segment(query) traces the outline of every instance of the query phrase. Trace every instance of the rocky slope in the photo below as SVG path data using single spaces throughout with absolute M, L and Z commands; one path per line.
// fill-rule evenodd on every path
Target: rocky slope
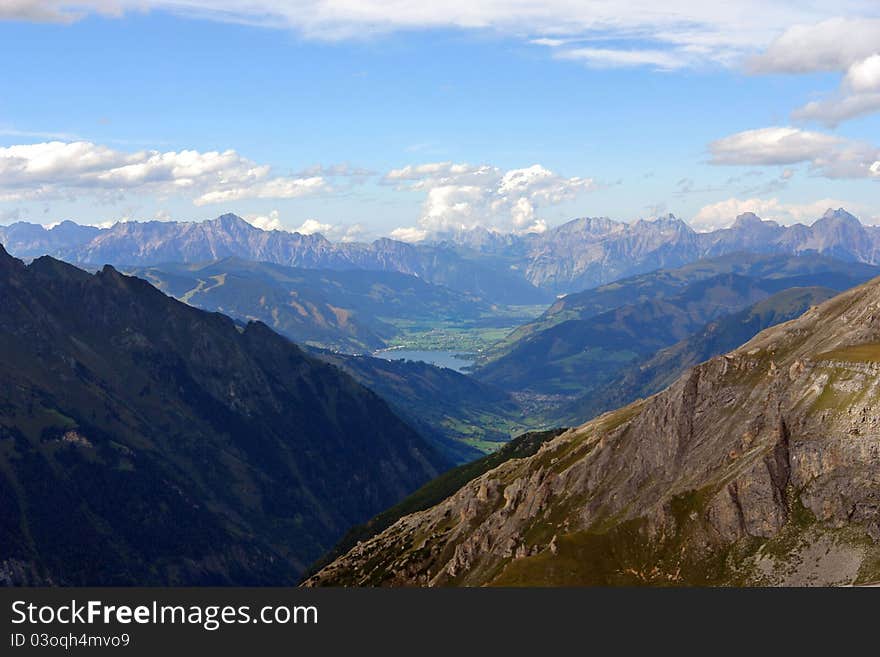
M 436 507 L 404 517 L 377 536 L 361 544 L 311 578 L 307 584 L 388 585 L 779 585 L 846 584 L 880 581 L 880 279 L 875 279 L 813 308 L 795 320 L 767 329 L 738 349 L 692 368 L 662 393 L 599 417 L 548 442 L 532 457 L 509 461 L 477 478 Z
M 320 362 L 258 321 L 242 326 L 222 314 L 203 312 L 172 299 L 145 282 L 106 267 L 94 275 L 45 256 L 26 266 L 0 249 L 0 476 L 0 582 L 79 585 L 278 584 L 296 581 L 305 567 L 332 546 L 346 530 L 394 504 L 451 465 L 380 399 L 334 366 Z

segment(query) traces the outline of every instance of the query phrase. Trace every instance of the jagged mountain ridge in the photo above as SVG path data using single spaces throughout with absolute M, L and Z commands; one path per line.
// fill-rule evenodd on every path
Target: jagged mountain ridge
M 628 223 L 602 218 L 578 218 L 540 234 L 517 235 L 496 233 L 483 228 L 436 235 L 425 243 L 410 244 L 385 238 L 369 243 L 333 243 L 318 234 L 304 235 L 282 231 L 264 231 L 229 213 L 202 223 L 176 222 L 125 222 L 106 229 L 82 228 L 74 230 L 66 223 L 47 231 L 30 224 L 19 223 L 0 228 L 0 242 L 5 242 L 10 252 L 23 258 L 46 254 L 74 262 L 141 266 L 172 262 L 204 262 L 230 256 L 307 268 L 362 269 L 390 270 L 417 275 L 428 281 L 482 296 L 496 303 L 540 303 L 554 294 L 575 292 L 625 277 L 665 267 L 676 267 L 704 258 L 740 251 L 794 254 L 817 253 L 847 260 L 880 264 L 880 228 L 862 225 L 857 218 L 842 209 L 828 211 L 811 225 L 783 226 L 748 213 L 739 216 L 730 228 L 700 233 L 673 215 Z
M 8 238 L 22 232 L 20 224 L 0 228 L 0 243 L 6 239 L 9 252 L 22 258 L 46 254 L 71 262 L 87 264 L 113 264 L 120 268 L 177 263 L 203 263 L 234 256 L 243 259 L 309 269 L 355 269 L 399 272 L 418 276 L 429 282 L 472 294 L 500 303 L 541 303 L 548 299 L 547 293 L 536 288 L 514 272 L 492 268 L 462 257 L 451 248 L 410 244 L 385 238 L 370 243 L 332 242 L 319 234 L 306 235 L 278 230 L 262 230 L 233 214 L 225 214 L 215 219 L 201 222 L 121 222 L 100 231 L 91 239 L 84 242 L 78 238 L 68 243 L 59 243 L 56 234 L 60 227 L 45 231 L 45 242 L 40 242 L 28 231 L 27 240 L 9 242 Z
M 26 266 L 0 249 L 0 354 L 4 367 L 0 390 L 0 578 L 7 583 L 47 583 L 69 585 L 275 584 L 295 582 L 304 568 L 337 541 L 348 528 L 390 506 L 451 465 L 381 399 L 335 367 L 315 359 L 259 321 L 240 326 L 226 316 L 196 309 L 170 298 L 141 279 L 125 276 L 108 266 L 93 275 L 50 257 L 41 257 Z
M 674 268 L 699 260 L 741 251 L 757 253 L 799 254 L 814 253 L 845 260 L 876 264 L 880 261 L 880 228 L 864 225 L 854 216 L 841 208 L 836 210 L 830 209 L 809 226 L 801 224 L 784 226 L 772 221 L 764 221 L 752 213 L 740 214 L 729 228 L 700 233 L 673 215 L 627 223 L 604 218 L 583 218 L 575 219 L 538 235 L 487 237 L 484 229 L 447 234 L 439 243 L 457 245 L 503 262 L 511 259 L 529 282 L 560 295 L 590 288 L 630 276 L 663 268 Z
M 811 309 L 795 320 L 767 329 L 736 350 L 696 366 L 658 395 L 606 414 L 545 444 L 534 456 L 508 462 L 479 477 L 435 507 L 405 517 L 323 569 L 307 584 L 388 585 L 791 585 L 867 583 L 880 581 L 880 279 L 875 279 Z

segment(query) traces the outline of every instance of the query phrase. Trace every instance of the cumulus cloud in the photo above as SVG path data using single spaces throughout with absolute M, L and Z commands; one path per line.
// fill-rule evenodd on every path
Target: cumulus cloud
M 272 210 L 266 215 L 246 214 L 243 218 L 255 227 L 268 231 L 277 230 L 286 230 L 280 219 L 280 214 L 278 210 Z
M 391 231 L 390 236 L 393 239 L 405 242 L 419 242 L 423 240 L 428 236 L 428 232 L 422 229 L 411 227 L 400 227 Z
M 824 72 L 844 70 L 853 64 L 877 52 L 880 41 L 880 18 L 844 18 L 836 17 L 809 24 L 797 24 L 787 29 L 760 54 L 750 60 L 751 71 L 762 73 L 801 73 Z
M 244 219 L 256 227 L 268 231 L 277 230 L 298 233 L 304 235 L 311 235 L 320 234 L 335 241 L 348 242 L 355 241 L 366 233 L 365 228 L 360 224 L 337 224 L 325 223 L 313 218 L 307 219 L 295 228 L 291 228 L 282 221 L 279 210 L 272 210 L 267 214 L 263 215 L 257 214 L 244 215 Z
M 564 177 L 537 164 L 521 169 L 504 170 L 490 165 L 475 165 L 447 162 L 440 162 L 406 166 L 387 173 L 383 181 L 400 189 L 424 191 L 425 195 L 418 227 L 399 228 L 391 235 L 410 242 L 423 239 L 430 233 L 469 229 L 479 226 L 508 231 L 523 232 L 543 232 L 547 225 L 538 214 L 541 207 L 555 205 L 574 198 L 579 194 L 596 189 L 597 185 L 592 178 Z
M 333 225 L 328 223 L 322 223 L 314 219 L 307 219 L 294 231 L 304 235 L 310 235 L 318 233 L 325 233 L 329 232 L 333 229 Z
M 873 54 L 863 59 L 858 60 L 849 66 L 838 91 L 822 99 L 810 102 L 794 111 L 793 117 L 797 119 L 818 121 L 833 126 L 852 118 L 880 111 L 880 54 Z M 874 48 L 880 52 L 880 42 Z
M 851 212 L 859 209 L 852 204 L 836 199 L 827 198 L 808 203 L 785 203 L 776 198 L 765 199 L 759 198 L 740 199 L 735 197 L 705 206 L 696 213 L 690 223 L 697 230 L 706 231 L 730 227 L 738 215 L 751 212 L 766 220 L 772 220 L 784 225 L 799 223 L 810 223 L 821 216 L 828 208 L 847 207 Z
M 512 35 L 546 47 L 560 47 L 576 42 L 603 40 L 607 43 L 640 41 L 650 46 L 637 53 L 628 47 L 595 49 L 586 56 L 594 62 L 601 60 L 607 65 L 642 65 L 667 68 L 711 62 L 730 63 L 772 42 L 793 24 L 812 24 L 840 14 L 839 2 L 821 0 L 805 3 L 798 0 L 739 0 L 725 3 L 695 2 L 691 0 L 582 0 L 576 3 L 569 0 L 448 0 L 444 3 L 392 2 L 385 0 L 302 0 L 294 3 L 287 0 L 114 0 L 8 0 L 0 6 L 0 18 L 71 21 L 90 11 L 121 13 L 131 10 L 166 10 L 193 17 L 295 30 L 306 37 L 324 39 L 362 38 L 366 35 L 416 29 L 445 29 L 482 30 Z M 873 0 L 848 0 L 847 13 L 852 16 L 871 16 Z M 783 43 L 799 43 L 800 33 L 782 35 Z
M 253 198 L 294 198 L 326 192 L 331 187 L 324 177 L 316 176 L 303 178 L 272 175 L 270 166 L 257 164 L 232 150 L 203 152 L 192 150 L 161 152 L 152 150 L 133 152 L 125 152 L 85 141 L 68 142 L 52 141 L 0 148 L 0 200 L 33 200 L 55 198 L 73 198 L 82 193 L 116 196 L 130 191 L 149 192 L 160 196 L 188 195 L 196 205 Z
M 877 176 L 875 165 L 880 158 L 880 148 L 869 144 L 832 135 L 789 127 L 769 127 L 737 133 L 710 143 L 711 163 L 725 165 L 788 165 L 807 162 L 814 174 L 830 178 L 869 178 Z
M 873 54 L 851 64 L 846 71 L 839 90 L 819 100 L 812 101 L 794 111 L 793 117 L 802 120 L 814 120 L 833 126 L 852 118 L 880 111 L 880 54 Z M 874 48 L 880 52 L 880 42 Z
M 841 139 L 835 136 L 814 132 L 810 132 L 791 127 L 770 127 L 740 132 L 712 142 L 709 147 L 714 164 L 751 165 L 779 165 L 796 163 L 817 158 L 839 144 Z

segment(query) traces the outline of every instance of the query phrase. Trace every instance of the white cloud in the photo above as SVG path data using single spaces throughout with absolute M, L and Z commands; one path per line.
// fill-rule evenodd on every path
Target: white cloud
M 880 111 L 880 93 L 847 95 L 838 93 L 829 96 L 821 100 L 811 101 L 793 112 L 792 117 L 797 120 L 808 121 L 817 121 L 833 127 L 847 120 Z
M 230 186 L 209 191 L 195 199 L 194 203 L 198 206 L 215 203 L 239 201 L 245 199 L 289 199 L 310 196 L 330 191 L 330 186 L 325 179 L 318 177 L 300 179 L 280 177 L 260 182 L 247 179 L 243 185 L 234 184 Z
M 111 3 L 94 1 L 80 3 L 61 0 L 3 0 L 0 4 L 0 19 L 40 22 L 72 22 L 82 17 L 85 11 L 106 12 L 109 8 Z
M 413 227 L 400 227 L 391 231 L 390 236 L 393 239 L 405 242 L 418 242 L 424 240 L 429 233 L 425 230 Z
M 355 224 L 338 226 L 334 235 L 340 242 L 354 242 L 363 238 L 367 234 L 367 229 L 362 224 L 356 223 Z
M 314 219 L 307 219 L 297 228 L 293 231 L 305 235 L 310 235 L 318 233 L 328 233 L 333 229 L 333 225 L 326 223 L 322 223 Z
M 243 218 L 254 226 L 263 230 L 271 231 L 274 230 L 287 230 L 282 223 L 280 219 L 280 215 L 278 210 L 272 210 L 266 215 L 246 214 Z
M 796 120 L 817 121 L 832 126 L 856 117 L 880 111 L 880 20 L 875 13 L 873 18 L 837 17 L 813 24 L 793 26 L 772 42 L 764 52 L 751 60 L 751 70 L 761 73 L 807 73 L 840 71 L 843 75 L 839 90 L 819 100 L 812 101 L 795 110 L 793 116 Z
M 769 45 L 765 51 L 750 61 L 750 66 L 753 71 L 761 73 L 807 73 L 845 70 L 854 63 L 876 53 L 880 42 L 880 19 L 851 17 L 845 18 L 837 17 L 810 24 L 798 24 L 789 28 Z
M 783 203 L 777 198 L 764 199 L 758 198 L 743 199 L 729 198 L 729 199 L 704 206 L 696 214 L 690 223 L 697 230 L 706 231 L 730 227 L 738 215 L 751 212 L 765 220 L 772 220 L 784 225 L 790 225 L 796 223 L 810 223 L 821 216 L 829 208 L 845 207 L 854 212 L 860 209 L 856 206 L 838 199 L 827 198 L 808 203 Z
M 251 198 L 293 198 L 327 192 L 331 187 L 324 178 L 317 176 L 302 178 L 272 175 L 270 166 L 258 164 L 240 155 L 235 150 L 201 152 L 192 150 L 162 152 L 154 151 L 123 152 L 86 141 L 51 141 L 47 142 L 0 147 L 0 200 L 30 200 L 54 198 L 74 198 L 83 192 L 114 197 L 129 191 L 148 192 L 161 196 L 186 195 L 197 205 Z
M 880 54 L 873 54 L 850 65 L 838 91 L 816 101 L 811 101 L 793 113 L 794 119 L 818 121 L 833 126 L 852 118 L 880 111 Z M 874 47 L 880 51 L 880 42 Z
M 793 24 L 815 24 L 841 13 L 839 1 L 827 0 L 740 0 L 722 3 L 671 0 L 661 3 L 652 0 L 451 0 L 441 3 L 383 0 L 223 0 L 6 0 L 0 7 L 0 18 L 71 21 L 92 10 L 108 14 L 142 10 L 164 10 L 198 18 L 294 30 L 307 37 L 323 39 L 357 38 L 394 31 L 424 29 L 455 29 L 492 31 L 556 47 L 564 41 L 617 40 L 623 42 L 640 41 L 650 45 L 651 50 L 669 53 L 668 57 L 687 59 L 690 65 L 705 62 L 726 63 L 755 52 L 771 42 Z M 866 18 L 876 14 L 875 0 L 847 0 L 846 15 Z M 787 44 L 801 45 L 801 33 L 784 34 L 775 50 L 784 50 Z M 601 55 L 617 61 L 646 55 L 627 55 L 629 48 L 604 48 L 608 51 L 620 50 L 620 54 Z M 650 56 L 645 64 L 656 68 L 658 56 Z
M 710 143 L 709 148 L 713 164 L 732 165 L 786 165 L 808 162 L 814 174 L 834 179 L 841 178 L 868 178 L 877 176 L 872 165 L 880 158 L 880 148 L 869 144 L 823 133 L 807 131 L 791 127 L 769 127 L 737 133 Z
M 350 225 L 325 223 L 313 218 L 306 219 L 302 224 L 295 228 L 291 228 L 283 223 L 278 210 L 271 210 L 267 215 L 252 214 L 245 215 L 244 219 L 256 227 L 268 231 L 277 230 L 298 233 L 304 235 L 320 234 L 330 239 L 343 242 L 350 242 L 355 241 L 367 232 L 361 224 L 354 224 Z
M 505 170 L 489 165 L 475 165 L 445 162 L 405 166 L 391 171 L 383 179 L 399 188 L 426 192 L 418 228 L 397 229 L 398 238 L 413 241 L 424 238 L 428 233 L 466 229 L 481 226 L 518 232 L 543 231 L 547 226 L 538 215 L 541 207 L 555 205 L 575 198 L 578 194 L 596 189 L 597 185 L 593 179 L 576 177 L 566 178 L 537 164 L 521 169 Z
M 849 67 L 837 93 L 832 94 L 823 99 L 810 102 L 795 111 L 793 116 L 798 119 L 819 121 L 832 126 L 852 118 L 880 111 L 880 54 L 874 54 L 855 62 Z M 874 47 L 880 51 L 880 43 Z
M 775 165 L 792 164 L 817 158 L 838 145 L 842 140 L 838 137 L 815 132 L 810 132 L 791 127 L 769 127 L 741 132 L 712 142 L 709 146 L 713 163 L 718 164 L 747 165 Z
M 695 56 L 679 51 L 651 49 L 635 49 L 631 50 L 600 48 L 573 48 L 558 51 L 555 55 L 556 58 L 580 61 L 597 68 L 615 68 L 648 66 L 662 70 L 671 70 L 683 68 L 694 63 Z
M 872 54 L 872 55 L 851 65 L 844 80 L 844 84 L 853 91 L 858 93 L 869 92 L 880 92 L 880 54 Z M 874 48 L 880 51 L 880 41 Z

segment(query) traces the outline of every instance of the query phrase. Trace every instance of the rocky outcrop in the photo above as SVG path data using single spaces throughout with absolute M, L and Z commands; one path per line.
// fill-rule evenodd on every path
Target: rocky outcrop
M 741 348 L 694 367 L 661 393 L 598 418 L 549 442 L 531 457 L 508 462 L 478 478 L 436 507 L 402 518 L 383 533 L 358 546 L 310 579 L 308 585 L 506 585 L 649 584 L 720 585 L 848 584 L 880 580 L 880 280 L 875 280 L 809 310 L 802 317 L 762 332 Z

